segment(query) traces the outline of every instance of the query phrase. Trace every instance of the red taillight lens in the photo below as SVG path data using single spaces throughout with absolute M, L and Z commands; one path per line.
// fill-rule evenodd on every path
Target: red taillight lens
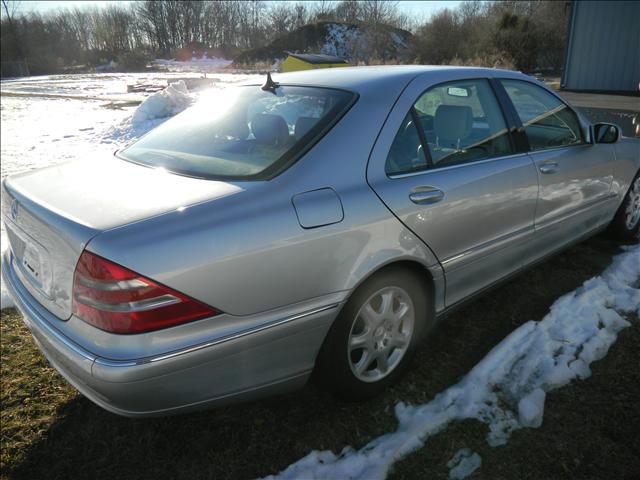
M 88 323 L 106 331 L 117 333 L 140 333 L 160 329 L 219 314 L 218 310 L 148 279 L 132 271 L 85 250 L 79 260 L 74 274 L 73 297 L 73 314 Z

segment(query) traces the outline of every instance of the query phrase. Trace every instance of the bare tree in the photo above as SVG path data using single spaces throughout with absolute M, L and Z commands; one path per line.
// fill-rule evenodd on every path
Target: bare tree
M 376 24 L 390 24 L 397 14 L 398 2 L 379 0 L 365 0 L 361 2 L 362 22 L 373 25 Z
M 280 3 L 271 7 L 268 12 L 269 29 L 272 37 L 278 37 L 290 31 L 292 27 L 294 19 L 294 12 L 288 3 Z
M 294 16 L 292 24 L 292 28 L 295 29 L 299 28 L 305 25 L 310 22 L 310 14 L 307 8 L 305 3 L 296 3 L 293 9 L 293 16 Z
M 362 21 L 363 15 L 362 2 L 357 0 L 344 0 L 337 5 L 335 9 L 335 16 L 337 20 L 353 24 L 358 23 Z
M 176 55 L 185 47 L 195 42 L 202 48 L 222 49 L 229 57 L 263 46 L 312 22 L 327 21 L 343 22 L 356 25 L 358 34 L 344 37 L 340 51 L 349 51 L 353 58 L 367 62 L 373 59 L 396 60 L 399 54 L 398 43 L 417 46 L 416 54 L 421 62 L 436 63 L 475 61 L 490 56 L 511 59 L 520 69 L 559 68 L 562 61 L 566 12 L 565 3 L 544 0 L 464 1 L 455 9 L 443 10 L 421 22 L 404 14 L 396 1 L 370 0 L 353 0 L 286 3 L 257 0 L 142 0 L 128 4 L 111 4 L 103 8 L 75 5 L 61 12 L 17 13 L 18 2 L 2 0 L 2 25 L 0 47 L 3 59 L 19 59 L 27 56 L 34 72 L 50 73 L 63 64 L 86 63 L 94 64 L 123 56 L 127 52 L 151 52 L 155 55 Z M 323 30 L 318 27 L 299 31 L 295 42 L 304 44 L 307 33 L 313 37 L 303 48 L 324 44 L 321 38 L 316 38 Z M 415 34 L 413 39 L 393 27 L 404 29 L 411 27 Z
M 327 0 L 320 0 L 315 2 L 314 6 L 313 17 L 315 21 L 326 21 L 334 19 L 335 7 L 335 2 Z
M 20 40 L 20 37 L 14 23 L 14 17 L 18 9 L 19 3 L 18 1 L 2 0 L 3 7 L 6 14 L 8 24 L 14 44 L 15 49 L 17 54 L 17 58 L 24 59 L 24 54 Z

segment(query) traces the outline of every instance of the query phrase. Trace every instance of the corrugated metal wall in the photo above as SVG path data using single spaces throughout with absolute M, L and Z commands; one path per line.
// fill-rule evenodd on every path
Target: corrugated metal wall
M 567 41 L 567 54 L 565 60 L 565 67 L 561 84 L 563 88 L 571 90 L 638 91 L 640 80 L 640 1 L 574 1 L 572 3 L 572 11 Z

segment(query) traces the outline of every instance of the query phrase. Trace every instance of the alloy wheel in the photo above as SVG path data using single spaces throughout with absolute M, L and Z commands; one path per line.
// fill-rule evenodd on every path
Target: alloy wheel
M 415 322 L 415 309 L 410 296 L 404 289 L 394 286 L 390 286 L 382 289 L 370 296 L 360 309 L 354 319 L 348 339 L 348 357 L 350 368 L 355 377 L 364 382 L 376 382 L 386 377 L 398 366 L 408 349 L 414 332 Z
M 628 230 L 633 230 L 640 220 L 640 177 L 637 177 L 630 188 L 628 201 L 625 213 L 625 225 Z

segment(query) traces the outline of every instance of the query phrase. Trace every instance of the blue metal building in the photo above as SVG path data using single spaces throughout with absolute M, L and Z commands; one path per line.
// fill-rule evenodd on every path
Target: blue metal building
M 565 60 L 561 83 L 562 89 L 581 91 L 623 92 L 639 92 L 640 82 L 640 1 L 629 0 L 587 1 L 573 0 L 568 30 Z

